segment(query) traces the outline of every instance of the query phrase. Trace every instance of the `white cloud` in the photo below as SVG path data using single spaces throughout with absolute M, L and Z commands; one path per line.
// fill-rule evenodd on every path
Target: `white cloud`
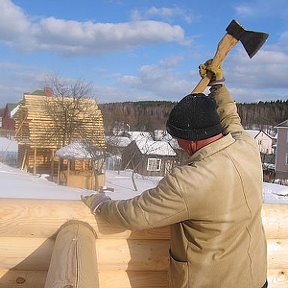
M 152 95 L 151 99 L 156 100 L 160 100 L 175 101 L 175 99 L 180 99 L 191 91 L 193 87 L 193 79 L 188 79 L 188 75 L 178 75 L 173 69 L 169 69 L 161 64 L 159 65 L 143 65 L 138 71 L 137 75 L 135 76 L 128 75 L 121 77 L 120 81 L 125 84 L 132 88 L 140 91 L 144 91 L 148 94 Z
M 8 43 L 16 38 L 22 37 L 22 34 L 29 30 L 30 24 L 22 10 L 11 2 L 10 0 L 1 0 L 0 3 L 0 15 L 1 19 L 0 24 L 0 31 L 1 41 Z
M 151 7 L 145 11 L 133 10 L 131 15 L 132 19 L 136 20 L 143 19 L 150 19 L 151 17 L 157 19 L 163 19 L 166 21 L 171 21 L 176 18 L 178 23 L 180 21 L 178 20 L 183 20 L 187 23 L 191 24 L 197 17 L 195 16 L 187 13 L 187 11 L 181 8 L 176 6 L 174 7 L 157 7 L 153 6 Z
M 8 0 L 2 0 L 0 3 L 0 15 L 1 19 L 0 26 L 0 42 L 7 43 L 8 39 L 10 45 L 26 50 L 35 50 L 50 51 L 58 53 L 75 54 L 87 53 L 90 54 L 104 53 L 113 50 L 121 50 L 136 47 L 142 45 L 152 45 L 165 42 L 184 42 L 185 38 L 184 31 L 179 25 L 171 25 L 164 22 L 148 20 L 144 21 L 135 21 L 124 23 L 96 23 L 89 21 L 85 22 L 71 21 L 61 19 L 57 19 L 53 17 L 44 18 L 37 22 L 31 22 L 21 9 Z

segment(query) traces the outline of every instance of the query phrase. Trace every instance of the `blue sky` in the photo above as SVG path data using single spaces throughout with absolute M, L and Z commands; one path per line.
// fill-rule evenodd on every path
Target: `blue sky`
M 48 78 L 55 73 L 61 79 L 84 81 L 93 84 L 93 94 L 99 103 L 148 100 L 160 100 L 177 101 L 190 92 L 199 81 L 198 66 L 214 55 L 218 43 L 225 33 L 226 28 L 234 18 L 248 30 L 259 31 L 269 33 L 269 38 L 259 52 L 250 60 L 240 42 L 236 46 L 228 55 L 223 64 L 227 84 L 237 102 L 248 103 L 261 101 L 286 100 L 288 96 L 288 8 L 286 0 L 213 1 L 203 0 L 153 1 L 95 0 L 0 0 L 0 108 L 7 103 L 15 103 L 22 99 L 23 92 L 31 92 L 44 87 Z

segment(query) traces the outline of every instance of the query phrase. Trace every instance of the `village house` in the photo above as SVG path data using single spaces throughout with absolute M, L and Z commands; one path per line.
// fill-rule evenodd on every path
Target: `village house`
M 274 146 L 274 141 L 273 137 L 269 135 L 269 134 L 262 130 L 245 130 L 250 133 L 250 134 L 256 141 L 258 145 L 260 153 L 267 154 L 272 154 L 274 153 L 273 144 Z
M 282 181 L 288 181 L 288 120 L 285 120 L 285 121 L 281 123 L 276 126 L 277 132 L 277 143 L 275 165 L 276 179 L 280 179 Z
M 85 98 L 77 99 L 70 97 L 62 97 L 60 100 L 65 104 L 79 105 L 76 113 L 72 115 L 73 111 L 67 109 L 65 116 L 65 110 L 60 108 L 59 97 L 51 95 L 51 90 L 37 90 L 31 93 L 24 93 L 20 106 L 14 116 L 17 133 L 14 137 L 18 143 L 18 158 L 19 166 L 22 170 L 33 172 L 33 174 L 44 173 L 52 175 L 52 177 L 57 175 L 58 160 L 55 156 L 55 152 L 62 147 L 78 140 L 84 139 L 91 142 L 92 144 L 101 149 L 105 149 L 105 139 L 102 114 L 95 100 L 96 99 Z M 69 127 L 65 127 L 64 124 L 69 124 Z M 66 123 L 68 118 L 70 122 Z
M 12 138 L 15 132 L 15 122 L 13 118 L 13 116 L 16 110 L 17 110 L 18 104 L 14 103 L 7 103 L 2 112 L 2 116 L 1 123 L 2 132 L 1 135 L 8 138 Z
M 106 142 L 107 152 L 106 165 L 107 169 L 119 171 L 121 169 L 122 165 L 122 154 L 125 148 L 130 144 L 132 140 L 128 137 L 124 136 L 118 136 L 112 135 L 110 136 L 106 136 Z
M 177 156 L 175 152 L 171 147 L 166 141 L 158 141 L 143 139 L 138 140 L 133 140 L 124 150 L 122 156 L 122 169 L 131 169 L 135 172 L 141 175 L 146 176 L 163 176 L 170 171 L 176 165 L 177 161 Z

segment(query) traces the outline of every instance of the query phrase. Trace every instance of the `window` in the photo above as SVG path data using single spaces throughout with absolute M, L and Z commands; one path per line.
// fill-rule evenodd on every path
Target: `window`
M 161 163 L 161 159 L 152 158 L 148 158 L 147 169 L 147 171 L 160 171 Z
M 288 153 L 286 153 L 285 158 L 285 165 L 288 165 Z

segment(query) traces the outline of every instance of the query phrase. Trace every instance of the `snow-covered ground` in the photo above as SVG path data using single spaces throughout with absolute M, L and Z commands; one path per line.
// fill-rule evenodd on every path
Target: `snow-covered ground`
M 53 199 L 80 200 L 80 196 L 92 193 L 92 191 L 84 189 L 61 186 L 47 180 L 45 175 L 41 175 L 33 176 L 33 175 L 22 171 L 16 168 L 10 167 L 0 162 L 0 198 L 13 198 L 48 199 Z M 136 184 L 139 191 L 134 191 L 131 178 L 131 172 L 127 171 L 120 171 L 120 175 L 115 171 L 108 170 L 106 174 L 106 187 L 115 189 L 113 192 L 107 191 L 106 194 L 115 200 L 122 199 L 129 199 L 141 193 L 145 190 L 156 186 L 160 178 L 158 177 L 143 177 L 139 175 L 135 175 Z M 288 204 L 288 186 L 268 183 L 264 183 L 263 188 L 264 203 L 279 203 Z
M 80 200 L 80 195 L 89 195 L 92 191 L 84 189 L 61 186 L 47 180 L 45 175 L 40 175 L 34 176 L 19 169 L 8 166 L 0 162 L 0 198 L 13 198 L 48 199 L 55 199 Z M 145 190 L 156 186 L 160 179 L 160 177 L 144 177 L 139 175 L 135 175 L 136 184 L 138 189 L 137 191 L 134 190 L 131 178 L 131 171 L 120 171 L 119 175 L 116 171 L 107 170 L 106 177 L 106 187 L 115 189 L 111 192 L 107 191 L 106 194 L 115 200 L 122 199 L 129 199 L 141 193 Z M 263 197 L 265 203 L 277 203 L 288 204 L 288 186 L 269 183 L 263 183 Z M 15 144 L 7 142 L 0 137 L 0 152 L 5 150 L 8 143 L 10 148 Z

